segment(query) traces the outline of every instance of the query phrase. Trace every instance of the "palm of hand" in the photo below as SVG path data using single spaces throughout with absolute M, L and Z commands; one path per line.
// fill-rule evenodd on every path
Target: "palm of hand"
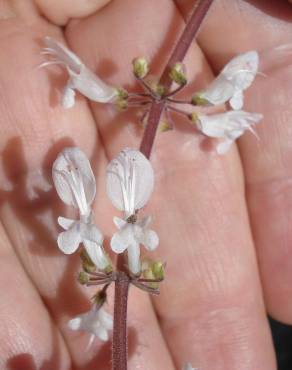
M 130 295 L 129 310 L 130 368 L 173 369 L 188 360 L 202 369 L 276 369 L 265 309 L 285 322 L 291 322 L 290 251 L 290 229 L 289 225 L 290 197 L 290 84 L 292 76 L 287 64 L 271 72 L 266 80 L 259 78 L 246 100 L 246 110 L 264 113 L 265 121 L 257 130 L 262 141 L 258 142 L 249 134 L 239 141 L 240 157 L 235 147 L 224 158 L 199 149 L 198 137 L 185 128 L 158 136 L 152 159 L 156 174 L 155 192 L 149 207 L 155 217 L 155 226 L 161 241 L 157 254 L 167 261 L 167 278 L 160 297 L 152 300 L 145 294 L 133 288 Z M 53 220 L 64 211 L 54 191 L 49 189 L 51 164 L 60 150 L 67 145 L 79 145 L 91 158 L 97 178 L 97 194 L 95 212 L 97 223 L 106 235 L 113 234 L 112 217 L 116 213 L 105 196 L 104 176 L 107 163 L 124 146 L 139 146 L 141 133 L 134 112 L 116 114 L 96 104 L 89 105 L 81 97 L 73 109 L 64 111 L 58 104 L 58 92 L 64 84 L 64 74 L 57 70 L 39 70 L 35 68 L 42 60 L 39 54 L 42 36 L 61 37 L 61 29 L 40 17 L 31 2 L 21 5 L 16 2 L 3 6 L 0 73 L 2 166 L 1 171 L 1 300 L 0 311 L 2 320 L 0 360 L 2 369 L 105 369 L 109 367 L 110 345 L 95 343 L 97 347 L 85 352 L 87 337 L 70 333 L 65 325 L 68 318 L 88 309 L 88 294 L 78 286 L 75 278 L 79 263 L 79 256 L 63 256 L 55 245 L 56 231 Z M 133 2 L 116 0 L 101 11 L 81 20 L 68 22 L 64 30 L 64 36 L 71 47 L 90 68 L 113 84 L 125 86 L 131 82 L 130 61 L 138 55 L 148 55 L 158 73 L 161 69 L 175 37 L 183 26 L 183 15 L 187 13 L 188 2 L 177 1 L 177 6 L 170 0 Z M 211 65 L 217 72 L 234 54 L 251 49 L 263 50 L 290 42 L 292 30 L 289 26 L 291 7 L 283 1 L 279 4 L 271 0 L 265 6 L 259 1 L 247 2 L 243 1 L 219 0 L 215 4 L 199 36 L 199 44 L 193 43 L 186 60 L 189 76 L 195 80 L 189 91 L 202 87 L 212 78 Z

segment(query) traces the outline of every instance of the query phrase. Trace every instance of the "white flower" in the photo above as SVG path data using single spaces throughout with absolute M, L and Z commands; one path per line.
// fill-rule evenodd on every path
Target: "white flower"
M 53 165 L 52 174 L 57 193 L 63 202 L 76 208 L 79 210 L 80 220 L 74 220 L 62 217 L 58 217 L 58 222 L 66 231 L 60 233 L 57 240 L 59 248 L 66 254 L 71 254 L 76 251 L 80 243 L 83 243 L 86 250 L 92 260 L 98 268 L 104 269 L 108 266 L 109 262 L 102 248 L 103 237 L 100 231 L 92 222 L 92 214 L 91 205 L 94 199 L 96 191 L 96 185 L 94 176 L 89 162 L 85 154 L 78 148 L 73 147 L 64 149 L 58 156 Z
M 69 79 L 63 93 L 62 104 L 63 108 L 71 108 L 75 103 L 75 89 L 91 100 L 102 103 L 112 102 L 118 94 L 117 89 L 106 84 L 83 64 L 81 60 L 71 51 L 61 43 L 49 37 L 45 37 L 44 41 L 46 46 L 42 52 L 55 58 L 51 61 L 45 62 L 40 66 L 44 66 L 54 64 L 59 64 L 65 66 L 69 75 Z
M 111 314 L 107 313 L 102 307 L 98 308 L 95 304 L 91 310 L 85 313 L 79 315 L 68 322 L 68 325 L 71 330 L 76 330 L 85 331 L 91 334 L 90 343 L 92 343 L 96 336 L 102 341 L 106 341 L 109 339 L 109 335 L 108 331 L 113 330 L 113 319 Z
M 214 105 L 222 104 L 228 101 L 233 109 L 237 110 L 242 109 L 244 97 L 243 96 L 243 91 L 247 89 L 253 82 L 258 70 L 259 58 L 257 51 L 250 51 L 234 58 L 230 61 L 208 87 L 207 89 L 197 94 L 194 99 L 195 100 L 205 99 L 210 103 Z
M 118 253 L 122 253 L 127 249 L 129 270 L 134 274 L 139 274 L 141 269 L 140 260 L 140 244 L 143 244 L 147 249 L 152 251 L 158 246 L 159 240 L 157 235 L 153 230 L 149 230 L 148 227 L 151 221 L 151 217 L 146 217 L 139 221 L 137 219 L 136 211 L 142 208 L 148 200 L 152 192 L 154 184 L 154 176 L 152 167 L 148 159 L 139 151 L 127 148 L 120 153 L 117 158 L 111 161 L 107 169 L 107 194 L 115 207 L 124 212 L 124 220 L 115 216 L 114 221 L 119 230 L 111 239 L 111 247 L 114 252 Z
M 194 368 L 193 368 L 191 364 L 190 363 L 186 363 L 183 367 L 182 370 L 199 370 Z
M 225 139 L 217 145 L 217 154 L 223 154 L 227 152 L 234 141 L 243 134 L 245 130 L 249 130 L 255 134 L 252 125 L 257 123 L 263 118 L 262 114 L 253 113 L 249 113 L 244 111 L 229 111 L 229 112 L 217 114 L 209 116 L 205 115 L 197 114 L 197 121 L 196 121 L 198 129 L 205 135 L 209 137 L 216 138 L 220 138 Z

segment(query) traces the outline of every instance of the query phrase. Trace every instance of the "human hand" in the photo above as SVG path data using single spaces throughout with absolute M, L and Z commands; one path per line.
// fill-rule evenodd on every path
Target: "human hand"
M 112 219 L 114 211 L 105 195 L 104 182 L 105 167 L 110 159 L 126 146 L 138 147 L 142 132 L 132 111 L 119 114 L 93 103 L 90 107 L 80 96 L 74 108 L 66 111 L 59 106 L 57 94 L 64 85 L 64 74 L 58 69 L 40 70 L 35 67 L 42 61 L 39 53 L 44 35 L 64 39 L 89 67 L 110 83 L 126 87 L 133 82 L 130 60 L 139 55 L 147 55 L 153 66 L 153 70 L 159 74 L 183 26 L 183 19 L 192 1 L 177 1 L 177 8 L 172 1 L 145 1 L 116 0 L 100 11 L 85 19 L 67 20 L 67 10 L 45 6 L 43 0 L 40 6 L 53 22 L 43 19 L 30 1 L 14 4 L 16 13 L 5 3 L 2 10 L 0 49 L 1 138 L 2 158 L 1 179 L 1 299 L 0 312 L 2 320 L 0 356 L 2 369 L 109 369 L 110 344 L 99 344 L 85 352 L 87 336 L 70 332 L 66 327 L 66 320 L 88 308 L 88 296 L 76 283 L 79 256 L 63 256 L 57 248 L 55 218 L 62 213 L 60 200 L 49 187 L 51 166 L 58 153 L 64 146 L 77 145 L 91 157 L 97 178 L 97 192 L 95 213 L 98 226 L 109 236 L 113 232 Z M 174 369 L 186 361 L 203 370 L 255 369 L 276 370 L 274 354 L 266 316 L 266 309 L 276 318 L 291 323 L 289 242 L 290 238 L 289 216 L 290 210 L 290 94 L 291 68 L 287 65 L 269 72 L 267 78 L 258 77 L 246 99 L 246 110 L 260 112 L 266 117 L 258 127 L 259 141 L 247 133 L 239 142 L 239 156 L 235 146 L 225 157 L 201 150 L 198 137 L 177 119 L 177 130 L 158 135 L 151 160 L 156 174 L 156 187 L 149 206 L 155 216 L 155 228 L 160 237 L 159 257 L 167 262 L 166 279 L 161 288 L 161 296 L 152 300 L 144 293 L 132 287 L 129 302 L 130 368 Z M 216 73 L 234 54 L 253 49 L 261 51 L 291 42 L 291 7 L 285 2 L 276 2 L 217 0 L 214 5 L 186 59 L 189 76 L 195 80 L 188 92 L 203 87 L 212 79 L 210 64 Z M 85 16 L 80 10 L 68 16 Z M 54 22 L 66 25 L 63 32 Z

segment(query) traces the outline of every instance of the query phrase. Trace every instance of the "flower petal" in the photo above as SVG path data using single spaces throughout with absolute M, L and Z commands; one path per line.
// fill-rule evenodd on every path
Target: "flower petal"
M 46 47 L 45 51 L 50 55 L 56 58 L 56 60 L 63 62 L 66 66 L 76 73 L 79 73 L 82 63 L 80 59 L 70 50 L 64 45 L 61 43 L 52 38 L 48 36 L 44 38 L 44 42 L 46 46 Z
M 244 101 L 244 99 L 243 94 L 241 90 L 237 90 L 232 97 L 229 102 L 231 107 L 235 110 L 239 110 L 242 109 Z
M 98 308 L 95 306 L 93 306 L 90 311 L 83 313 L 72 319 L 68 323 L 69 328 L 73 330 L 81 330 L 93 334 L 103 341 L 107 341 L 109 336 L 107 331 L 112 329 L 113 325 L 109 325 L 111 315 L 107 314 L 102 308 Z M 105 319 L 107 321 L 105 324 Z M 112 317 L 111 322 L 112 324 Z
M 202 92 L 199 95 L 210 103 L 214 105 L 219 105 L 224 103 L 231 99 L 234 93 L 234 87 L 223 75 L 219 75 L 218 77 L 214 79 L 208 87 Z
M 77 221 L 71 228 L 66 231 L 59 234 L 57 240 L 58 246 L 61 251 L 66 254 L 71 254 L 75 252 L 81 242 L 81 238 L 79 228 L 80 225 Z
M 191 364 L 190 363 L 186 363 L 183 367 L 182 370 L 199 370 L 194 368 L 193 368 Z
M 74 106 L 75 102 L 75 94 L 76 96 L 74 89 L 72 89 L 72 87 L 71 82 L 69 82 L 64 89 L 62 99 L 62 106 L 67 109 L 68 109 Z
M 227 139 L 217 145 L 216 150 L 219 155 L 223 155 L 224 154 L 229 150 L 234 141 L 230 139 Z
M 115 217 L 114 216 L 113 221 L 115 225 L 118 229 L 121 229 L 127 225 L 127 221 L 125 221 L 125 220 L 118 217 Z
M 250 128 L 251 125 L 257 123 L 264 117 L 260 114 L 255 113 L 251 113 L 238 110 L 240 111 L 231 111 L 224 113 L 216 114 L 209 116 L 203 115 L 199 115 L 199 119 L 198 128 L 206 135 L 210 137 L 229 139 L 233 140 L 239 137 L 245 130 Z
M 123 232 L 119 231 L 116 233 L 115 233 L 111 239 L 110 246 L 111 244 L 111 248 L 115 253 L 119 254 L 122 253 L 127 249 L 128 245 L 128 242 L 126 237 L 125 239 L 125 235 Z
M 128 260 L 128 266 L 130 271 L 135 275 L 139 275 L 140 271 L 141 271 L 140 252 L 140 248 L 138 243 L 132 243 L 134 244 L 129 245 L 127 250 Z
M 258 70 L 259 60 L 259 54 L 255 51 L 250 51 L 243 54 L 241 54 L 232 59 L 224 68 L 221 73 L 233 84 L 233 86 L 240 90 L 245 90 L 250 86 L 254 79 Z
M 94 176 L 89 161 L 84 153 L 78 147 L 72 147 L 70 148 L 65 148 L 58 156 L 53 165 L 52 174 L 57 193 L 64 203 L 68 204 L 80 209 L 88 207 L 93 201 L 96 191 L 96 185 Z
M 80 330 L 82 321 L 80 317 L 76 317 L 74 318 L 70 320 L 69 320 L 67 324 L 70 329 L 73 330 Z
M 104 342 L 108 341 L 109 337 L 108 331 L 102 326 L 98 326 L 100 327 L 95 328 L 94 333 L 94 335 L 100 339 L 100 340 Z
M 107 170 L 107 193 L 114 206 L 120 210 L 124 210 L 128 216 L 132 215 L 137 210 L 143 207 L 148 200 L 153 190 L 154 182 L 154 176 L 152 167 L 150 161 L 139 151 L 127 148 L 120 152 L 118 156 L 109 163 Z
M 99 319 L 103 327 L 107 329 L 108 330 L 112 330 L 113 328 L 113 319 L 112 315 L 107 312 L 101 307 L 99 310 Z
M 76 221 L 77 220 L 70 219 L 60 216 L 57 221 L 58 221 L 58 223 L 63 229 L 68 230 Z
M 93 224 L 86 224 L 82 223 L 81 228 L 81 235 L 82 239 L 91 241 L 99 245 L 102 245 L 103 241 L 103 236 L 99 229 Z
M 149 216 L 144 217 L 140 220 L 137 222 L 137 226 L 138 225 L 143 228 L 147 228 L 151 223 L 152 222 L 152 218 L 149 214 Z
M 71 77 L 70 81 L 73 89 L 74 88 L 82 94 L 91 100 L 96 102 L 105 103 L 114 101 L 118 94 L 117 89 L 104 83 L 100 78 L 83 65 L 82 65 L 79 73 L 74 73 L 74 71 L 68 70 Z
M 152 230 L 145 230 L 143 234 L 143 236 L 141 240 L 141 244 L 142 244 L 150 251 L 152 251 L 156 249 L 159 243 L 159 238 L 156 232 Z
M 98 269 L 103 270 L 109 265 L 109 262 L 107 256 L 106 256 L 102 247 L 96 243 L 89 240 L 83 240 L 84 246 L 89 256 L 92 261 L 97 267 Z

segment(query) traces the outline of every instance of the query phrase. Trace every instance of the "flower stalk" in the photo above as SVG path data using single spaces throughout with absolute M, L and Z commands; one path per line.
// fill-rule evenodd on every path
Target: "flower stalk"
M 172 67 L 178 62 L 182 62 L 203 21 L 208 11 L 214 0 L 197 0 L 195 3 L 190 17 L 181 36 L 178 41 L 174 50 L 173 51 L 165 68 L 160 81 L 163 86 L 169 88 L 172 82 L 169 73 Z M 140 146 L 140 150 L 148 159 L 150 156 L 158 126 L 164 107 L 164 100 L 153 101 L 149 114 L 148 123 Z
M 114 317 L 113 342 L 112 355 L 112 370 L 127 370 L 128 343 L 127 342 L 127 303 L 130 280 L 130 278 L 122 269 L 117 272 L 115 284 Z M 178 41 L 176 46 L 169 59 L 160 81 L 165 87 L 170 88 L 172 81 L 169 76 L 169 72 L 173 65 L 178 62 L 182 62 L 204 19 L 213 1 L 214 0 L 200 0 L 196 1 L 191 15 L 181 36 Z M 146 158 L 150 157 L 158 125 L 165 106 L 165 101 L 158 97 L 152 102 L 149 114 L 148 121 L 140 147 L 140 151 L 144 154 Z M 118 269 L 123 266 L 124 260 L 123 255 L 118 255 Z
M 115 284 L 115 291 L 114 314 L 113 344 L 112 351 L 112 370 L 126 370 L 127 368 L 128 347 L 127 324 L 127 307 L 128 295 L 130 279 L 128 275 L 123 271 L 119 271 L 117 274 Z M 118 258 L 119 260 L 123 259 L 123 255 L 119 255 Z

